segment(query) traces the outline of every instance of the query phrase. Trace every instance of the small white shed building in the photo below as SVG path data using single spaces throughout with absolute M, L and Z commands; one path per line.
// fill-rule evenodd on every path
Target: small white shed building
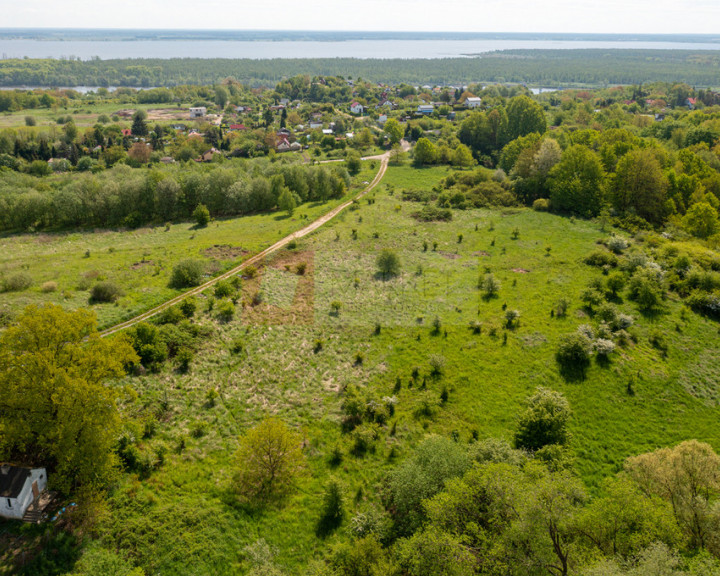
M 46 488 L 47 484 L 47 476 L 45 468 L 35 469 L 2 464 L 0 468 L 0 517 L 22 519 L 29 506 L 35 501 Z

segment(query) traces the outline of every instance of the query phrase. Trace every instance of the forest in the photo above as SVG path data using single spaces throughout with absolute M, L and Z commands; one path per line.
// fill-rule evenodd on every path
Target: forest
M 720 574 L 720 433 L 717 428 L 720 300 L 720 104 L 717 91 L 683 83 L 683 72 L 671 80 L 589 89 L 567 89 L 535 96 L 522 86 L 471 82 L 465 87 L 386 85 L 334 76 L 291 75 L 264 91 L 231 79 L 137 91 L 123 88 L 84 95 L 62 90 L 8 91 L 0 131 L 0 231 L 0 457 L 46 468 L 56 500 L 43 524 L 0 521 L 0 574 L 59 575 L 227 574 L 329 576 L 695 576 Z M 333 215 L 310 234 L 293 236 L 309 220 Z M 136 317 L 124 331 L 98 331 Z M 202 118 L 189 118 L 188 107 L 206 108 Z
M 37 86 L 46 87 L 101 86 L 157 87 L 187 84 L 208 85 L 230 78 L 252 86 L 271 87 L 284 78 L 300 75 L 363 78 L 374 82 L 442 85 L 481 82 L 517 83 L 548 87 L 567 86 L 604 86 L 653 82 L 681 82 L 700 88 L 717 87 L 720 58 L 716 51 L 658 50 L 585 49 L 581 50 L 507 50 L 484 54 L 480 57 L 433 59 L 357 59 L 337 58 L 315 59 L 153 59 L 95 60 L 15 59 L 0 60 L 0 86 Z

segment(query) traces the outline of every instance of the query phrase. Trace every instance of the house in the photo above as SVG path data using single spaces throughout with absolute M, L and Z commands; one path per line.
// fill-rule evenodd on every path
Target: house
M 694 110 L 696 106 L 697 102 L 697 98 L 687 98 L 685 102 L 685 104 L 689 110 Z
M 286 107 L 290 104 L 290 100 L 286 98 L 282 98 L 280 101 L 280 105 Z
M 205 116 L 207 112 L 207 111 L 206 107 L 191 107 L 190 110 L 190 118 L 201 118 Z
M 288 137 L 291 135 L 291 131 L 289 129 L 285 128 L 282 128 L 278 130 L 277 135 L 280 136 Z
M 175 160 L 171 157 L 168 156 L 160 158 L 160 162 L 164 164 L 174 164 L 175 162 Z
M 351 113 L 361 115 L 364 111 L 364 107 L 359 103 L 355 101 L 351 105 L 350 109 Z
M 285 139 L 284 137 L 279 139 L 276 148 L 278 152 L 285 152 L 290 150 L 290 144 L 286 137 Z
M 385 107 L 389 107 L 391 109 L 395 109 L 396 105 L 391 101 L 387 99 L 383 99 L 377 104 L 375 108 L 378 109 Z
M 302 150 L 302 146 L 301 144 L 297 142 L 294 142 L 290 144 L 290 151 L 298 151 Z
M 429 115 L 433 113 L 434 112 L 434 108 L 433 104 L 422 104 L 417 106 L 417 113 L 420 114 L 425 115 Z
M 18 519 L 22 519 L 31 505 L 38 499 L 47 486 L 47 476 L 45 468 L 32 468 L 13 466 L 9 464 L 1 464 L 0 469 L 0 517 Z
M 655 121 L 657 122 L 661 122 L 665 120 L 665 115 L 661 113 L 656 113 L 654 117 Z
M 176 124 L 172 125 L 172 128 L 177 131 L 185 131 L 186 127 L 185 125 L 181 124 Z
M 285 109 L 285 106 L 283 105 L 272 105 L 268 108 L 272 111 L 280 111 Z
M 311 121 L 309 127 L 310 125 L 310 129 L 313 130 L 322 128 L 323 124 L 322 122 Z
M 482 99 L 478 97 L 468 97 L 465 102 L 466 107 L 471 109 L 480 107 L 482 103 Z
M 378 122 L 381 126 L 382 125 L 386 123 L 388 118 L 387 114 L 380 114 L 378 118 Z
M 132 133 L 131 129 L 124 128 L 126 129 L 122 129 L 122 134 L 124 137 L 128 137 L 132 135 Z
M 323 136 L 324 135 L 331 135 L 333 134 L 333 130 L 331 129 L 322 129 Z
M 243 131 L 248 129 L 242 124 L 230 124 L 228 130 L 229 131 Z
M 215 155 L 221 153 L 214 147 L 204 153 L 197 159 L 196 158 L 196 162 L 208 162 L 212 161 L 212 160 Z
M 452 121 L 454 121 L 456 118 L 456 112 L 452 111 L 447 114 L 447 120 Z

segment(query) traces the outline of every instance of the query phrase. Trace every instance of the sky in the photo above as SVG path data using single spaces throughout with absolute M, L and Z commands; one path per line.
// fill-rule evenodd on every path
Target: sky
M 641 33 L 720 34 L 720 0 L 395 0 L 91 0 L 64 0 L 60 3 L 47 0 L 0 0 L 1 27 L 62 28 L 148 28 L 171 29 L 308 30 L 523 32 Z

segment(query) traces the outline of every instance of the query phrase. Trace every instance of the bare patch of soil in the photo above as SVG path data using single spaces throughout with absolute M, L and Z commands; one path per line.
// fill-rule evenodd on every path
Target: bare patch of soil
M 530 272 L 529 270 L 521 268 L 513 268 L 512 271 L 516 273 L 526 274 Z
M 218 260 L 233 260 L 248 253 L 248 251 L 238 247 L 225 244 L 226 245 L 215 245 L 202 251 L 204 255 L 210 258 Z

